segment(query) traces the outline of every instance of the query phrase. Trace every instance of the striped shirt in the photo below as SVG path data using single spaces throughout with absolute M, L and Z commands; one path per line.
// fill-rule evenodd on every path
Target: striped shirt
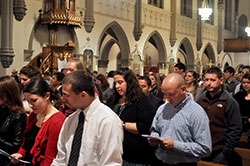
M 195 162 L 199 161 L 201 157 L 205 157 L 211 153 L 211 138 L 209 126 L 209 120 L 206 113 L 203 108 L 191 99 L 189 94 L 188 97 L 175 107 L 168 102 L 160 106 L 154 118 L 151 128 L 151 135 L 155 135 L 161 138 L 170 138 L 174 140 L 174 149 L 167 150 L 163 147 L 159 145 L 155 153 L 157 158 L 165 163 L 171 164 L 184 163 Z

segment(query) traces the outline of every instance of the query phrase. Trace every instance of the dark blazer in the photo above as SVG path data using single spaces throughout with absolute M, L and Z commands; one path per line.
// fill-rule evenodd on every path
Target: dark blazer
M 16 113 L 15 113 L 11 111 L 7 107 L 1 106 L 0 109 L 0 149 L 1 149 L 11 154 L 17 152 L 22 142 L 23 134 L 24 131 L 26 126 L 27 117 L 25 113 L 24 112 Z M 0 155 L 0 165 L 2 165 L 7 166 L 11 164 L 9 159 L 7 157 Z
M 140 134 L 134 134 L 125 130 L 124 129 L 123 154 L 123 159 L 129 162 L 140 164 L 150 164 L 151 160 L 152 162 L 154 158 L 154 148 L 149 145 L 146 138 L 142 137 L 141 134 L 150 134 L 150 129 L 155 113 L 155 109 L 152 104 L 148 96 L 143 95 L 139 100 L 133 102 L 132 105 L 127 106 L 119 113 L 118 114 L 121 120 L 125 122 L 129 122 L 136 123 L 137 129 L 139 133 Z M 108 105 L 113 109 L 115 105 L 109 105 L 109 103 L 106 105 Z
M 150 103 L 151 102 L 153 107 L 155 111 L 156 112 L 159 107 L 163 104 L 164 104 L 164 101 L 154 95 L 150 95 L 148 96 L 149 98 Z

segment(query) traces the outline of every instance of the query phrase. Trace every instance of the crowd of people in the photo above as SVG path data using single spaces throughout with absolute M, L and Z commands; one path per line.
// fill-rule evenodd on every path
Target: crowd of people
M 18 71 L 13 69 L 12 76 L 0 76 L 0 149 L 12 155 L 13 159 L 0 154 L 0 165 L 10 166 L 21 164 L 17 159 L 28 161 L 35 166 L 62 166 L 93 165 L 97 166 L 108 165 L 116 166 L 120 165 L 127 166 L 196 166 L 200 160 L 226 165 L 241 166 L 241 159 L 233 149 L 236 147 L 250 148 L 250 144 L 240 141 L 241 136 L 249 136 L 250 122 L 250 112 L 247 107 L 250 102 L 250 66 L 244 66 L 236 75 L 234 67 L 228 66 L 222 71 L 217 67 L 208 68 L 202 76 L 191 70 L 187 71 L 186 66 L 180 62 L 176 63 L 174 72 L 167 75 L 152 72 L 146 73 L 142 76 L 135 74 L 130 68 L 123 68 L 107 73 L 99 73 L 88 69 L 85 64 L 78 59 L 73 58 L 68 61 L 66 68 L 53 73 L 47 72 L 42 75 L 35 66 L 25 66 Z

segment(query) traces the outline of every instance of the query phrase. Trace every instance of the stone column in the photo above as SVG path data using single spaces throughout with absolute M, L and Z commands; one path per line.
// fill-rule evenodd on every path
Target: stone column
M 203 43 L 202 42 L 202 24 L 201 17 L 198 13 L 197 11 L 197 13 L 198 17 L 197 15 L 198 20 L 197 25 L 197 38 L 196 45 L 198 52 L 202 47 Z M 199 9 L 202 5 L 202 1 L 200 0 L 198 0 L 197 4 L 198 6 Z
M 101 73 L 105 73 L 107 68 L 107 66 L 109 62 L 108 60 L 98 60 L 98 71 Z
M 163 61 L 165 62 L 159 62 L 159 73 L 167 74 L 166 73 L 167 71 L 166 70 L 168 66 L 167 62 Z
M 90 33 L 91 32 L 93 28 L 95 23 L 94 16 L 94 0 L 85 0 L 85 14 L 84 19 L 83 21 L 86 32 Z
M 217 52 L 219 55 L 221 51 L 222 51 L 224 47 L 224 5 L 223 0 L 219 0 L 218 5 L 218 39 L 217 48 Z
M 2 0 L 0 0 L 0 16 L 2 12 Z
M 141 19 L 141 10 L 142 6 L 141 4 L 141 0 L 136 0 L 135 7 L 135 18 L 133 34 L 136 41 L 138 41 L 140 38 L 142 34 Z
M 127 57 L 126 59 L 121 59 L 121 66 L 124 67 L 132 67 L 130 65 L 130 61 Z
M 3 0 L 0 2 L 2 2 L 1 21 L 1 44 L 0 53 L 1 63 L 4 68 L 7 68 L 12 64 L 14 55 L 13 44 L 13 4 L 13 0 Z
M 177 19 L 176 14 L 176 0 L 171 0 L 171 23 L 170 38 L 170 43 L 172 48 L 175 44 L 177 39 L 176 34 L 176 27 L 177 29 L 176 24 L 176 17 Z

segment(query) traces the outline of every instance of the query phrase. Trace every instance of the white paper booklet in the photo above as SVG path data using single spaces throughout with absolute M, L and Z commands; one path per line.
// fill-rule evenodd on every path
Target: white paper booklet
M 3 155 L 11 158 L 20 162 L 28 164 L 32 164 L 30 162 L 19 159 L 17 159 L 9 154 L 10 153 L 5 152 L 4 150 L 0 149 L 0 155 Z
M 160 138 L 151 136 L 151 135 L 142 134 L 141 136 L 147 138 L 148 138 L 159 141 L 161 142 L 162 140 Z

